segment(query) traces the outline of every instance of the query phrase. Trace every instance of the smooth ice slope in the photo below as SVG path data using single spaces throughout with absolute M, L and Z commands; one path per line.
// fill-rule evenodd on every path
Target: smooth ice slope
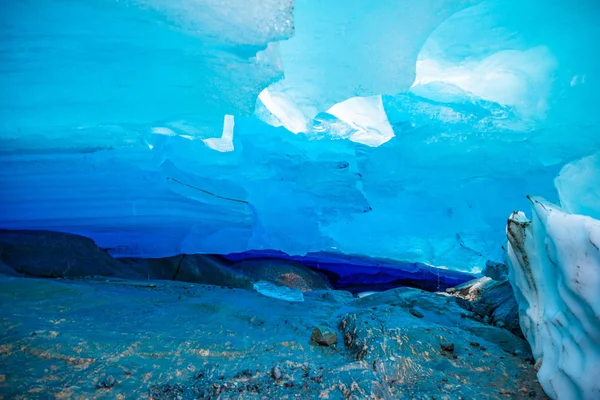
M 420 262 L 468 271 L 481 269 L 487 259 L 501 259 L 505 215 L 527 206 L 525 195 L 534 194 L 558 202 L 553 180 L 565 164 L 600 151 L 599 121 L 595 103 L 599 92 L 599 12 L 596 1 L 494 1 L 382 0 L 378 2 L 302 0 L 243 1 L 239 0 L 124 1 L 98 0 L 83 2 L 33 0 L 7 4 L 0 16 L 0 227 L 15 229 L 51 229 L 86 235 L 116 255 L 160 257 L 183 253 L 225 253 L 272 249 L 295 255 L 324 251 Z
M 600 368 L 600 296 L 597 291 L 600 286 L 600 221 L 589 217 L 566 213 L 559 208 L 539 198 L 531 198 L 533 218 L 528 221 L 522 212 L 513 213 L 508 222 L 507 231 L 509 242 L 508 252 L 509 274 L 519 305 L 521 327 L 532 348 L 533 354 L 541 368 L 538 373 L 539 381 L 549 396 L 555 399 L 575 399 L 592 400 L 600 398 L 600 383 L 598 379 Z

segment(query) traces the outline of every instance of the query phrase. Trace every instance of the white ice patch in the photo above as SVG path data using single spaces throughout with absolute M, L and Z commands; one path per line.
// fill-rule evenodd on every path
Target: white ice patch
M 374 294 L 378 293 L 379 292 L 372 291 L 369 291 L 365 292 L 361 292 L 357 294 L 357 297 L 360 298 L 368 297 Z
M 514 212 L 508 221 L 507 232 L 509 240 L 508 253 L 509 276 L 519 305 L 520 323 L 524 334 L 531 345 L 534 357 L 542 364 L 538 374 L 539 382 L 552 399 L 571 399 L 594 400 L 600 398 L 600 311 L 600 221 L 589 217 L 570 214 L 539 198 L 533 198 L 533 221 L 527 220 L 522 212 Z
M 284 93 L 278 92 L 271 92 L 267 89 L 265 89 L 258 95 L 259 99 L 268 110 L 276 117 L 277 121 L 264 121 L 274 126 L 282 126 L 291 132 L 296 133 L 307 132 L 311 120 L 301 111 L 291 98 Z
M 259 281 L 253 284 L 255 290 L 265 296 L 282 300 L 296 302 L 304 302 L 303 293 L 298 289 L 294 289 L 284 286 L 278 286 L 270 282 L 264 281 Z
M 353 130 L 349 137 L 351 141 L 364 144 L 369 146 L 376 147 L 390 140 L 395 135 L 389 122 L 382 103 L 382 98 L 379 94 L 378 96 L 362 97 L 354 97 L 342 102 L 336 104 L 330 108 L 327 112 L 349 125 Z M 332 136 L 338 132 L 331 131 Z
M 170 128 L 164 127 L 155 127 L 151 130 L 153 134 L 155 134 L 167 136 L 176 136 L 176 133 L 172 130 Z
M 224 120 L 222 136 L 219 138 L 212 138 L 204 139 L 203 142 L 210 148 L 217 151 L 222 152 L 230 152 L 234 150 L 233 140 L 234 120 L 234 115 L 225 115 Z
M 319 114 L 314 122 L 306 114 L 314 115 L 314 110 L 306 110 L 301 106 L 295 103 L 292 98 L 285 93 L 264 89 L 259 96 L 259 100 L 272 115 L 266 115 L 257 109 L 257 116 L 267 123 L 273 126 L 282 126 L 294 133 L 304 132 L 323 133 L 332 138 L 342 138 L 373 147 L 381 146 L 395 136 L 383 106 L 382 96 L 354 97 L 336 104 L 327 110 L 327 114 Z M 337 118 L 319 118 L 328 115 Z
M 525 51 L 515 50 L 508 50 L 500 51 L 483 59 L 466 60 L 458 64 L 449 63 L 442 60 L 430 59 L 422 59 L 417 62 L 416 75 L 412 88 L 437 82 L 453 85 L 484 100 L 492 101 L 505 106 L 513 106 L 524 115 L 541 116 L 547 110 L 547 100 L 553 80 L 552 73 L 556 66 L 556 62 L 547 47 L 540 46 Z

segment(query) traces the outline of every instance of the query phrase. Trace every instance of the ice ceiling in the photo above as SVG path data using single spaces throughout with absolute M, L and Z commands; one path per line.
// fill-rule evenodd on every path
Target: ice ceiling
M 598 218 L 600 177 L 597 97 L 600 92 L 600 6 L 596 0 L 451 0 L 89 0 L 84 2 L 31 0 L 7 3 L 0 17 L 0 228 L 51 229 L 87 235 L 117 255 L 165 256 L 181 253 L 226 253 L 257 249 L 274 249 L 297 255 L 322 250 L 424 262 L 468 271 L 502 255 L 506 219 L 514 209 L 529 209 L 525 195 L 539 195 L 568 209 Z

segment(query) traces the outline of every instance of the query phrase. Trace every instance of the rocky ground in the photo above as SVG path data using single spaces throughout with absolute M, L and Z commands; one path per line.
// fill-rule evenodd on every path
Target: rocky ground
M 40 399 L 53 398 L 252 399 L 299 398 L 458 399 L 545 398 L 536 381 L 526 342 L 506 330 L 477 321 L 456 304 L 455 298 L 406 288 L 391 290 L 360 299 L 341 291 L 317 291 L 306 293 L 303 303 L 287 302 L 266 297 L 249 290 L 171 282 L 130 281 L 114 279 L 75 281 L 5 277 L 0 280 L 0 343 L 0 392 L 5 398 Z M 338 343 L 322 345 L 310 341 L 315 327 L 334 332 Z
M 490 306 L 492 290 L 506 291 L 501 283 L 486 278 L 443 294 L 402 287 L 361 298 L 345 291 L 333 290 L 313 272 L 284 268 L 280 274 L 267 269 L 274 282 L 303 289 L 304 302 L 292 302 L 266 297 L 251 288 L 246 274 L 230 276 L 211 264 L 193 271 L 204 274 L 205 279 L 218 279 L 212 285 L 166 280 L 140 278 L 143 268 L 165 271 L 158 265 L 149 266 L 139 261 L 131 262 L 130 278 L 122 278 L 123 272 L 102 254 L 93 257 L 79 252 L 77 263 L 70 270 L 83 268 L 83 259 L 101 263 L 113 277 L 23 278 L 23 268 L 47 269 L 60 262 L 75 263 L 72 259 L 61 261 L 62 252 L 54 253 L 55 263 L 39 254 L 39 246 L 29 246 L 29 252 L 11 245 L 0 256 L 0 398 L 9 399 L 298 399 L 546 399 L 536 379 L 528 344 L 512 331 L 509 300 Z M 169 269 L 175 265 L 179 274 L 182 262 L 168 262 Z M 237 282 L 239 287 L 222 283 Z

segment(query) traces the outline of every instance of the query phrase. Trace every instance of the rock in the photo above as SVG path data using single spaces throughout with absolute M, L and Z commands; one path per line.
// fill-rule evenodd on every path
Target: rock
M 423 318 L 424 316 L 424 314 L 418 309 L 420 308 L 415 307 L 411 307 L 409 310 L 410 313 L 414 316 L 418 318 Z
M 117 260 L 100 248 L 90 239 L 78 235 L 59 232 L 43 231 L 20 231 L 0 230 L 0 274 L 16 276 L 20 274 L 39 277 L 68 278 L 91 276 L 106 276 L 131 279 L 172 280 L 253 290 L 253 281 L 263 280 L 274 284 L 304 291 L 321 290 L 330 290 L 331 286 L 323 276 L 297 263 L 284 260 L 256 260 L 233 263 L 219 256 L 195 254 L 151 259 L 122 258 Z
M 193 255 L 186 255 L 182 261 L 179 270 L 172 280 L 198 283 L 235 288 L 252 289 L 252 278 L 246 274 L 233 268 L 217 256 L 195 254 Z
M 492 279 L 496 281 L 503 281 L 507 279 L 508 275 L 508 268 L 505 264 L 496 262 L 489 260 L 487 260 L 484 268 L 482 272 L 483 275 Z
M 192 255 L 179 255 L 171 257 L 148 259 L 144 259 L 128 258 L 119 260 L 134 268 L 149 279 L 168 280 L 174 280 L 195 283 L 246 289 L 252 289 L 252 279 L 248 276 L 230 267 L 226 261 L 217 256 L 207 255 L 196 254 Z
M 100 389 L 104 388 L 108 389 L 112 388 L 116 384 L 116 380 L 115 379 L 112 375 L 105 378 L 95 386 L 97 387 L 95 388 Z
M 184 385 L 174 384 L 175 385 L 167 384 L 162 384 L 160 385 L 156 385 L 150 388 L 149 393 L 151 399 L 156 400 L 178 400 L 185 391 Z M 202 396 L 203 399 L 205 396 Z
M 502 329 L 462 317 L 457 298 L 408 288 L 399 288 L 342 304 L 322 298 L 323 293 L 316 292 L 306 297 L 305 303 L 293 303 L 267 298 L 249 290 L 232 291 L 215 286 L 160 282 L 151 290 L 138 282 L 85 280 L 77 282 L 26 278 L 0 278 L 0 304 L 4 326 L 19 326 L 18 330 L 0 330 L 0 342 L 12 346 L 0 358 L 7 367 L 5 392 L 10 399 L 39 386 L 50 396 L 62 395 L 69 384 L 69 398 L 95 398 L 110 390 L 112 397 L 153 398 L 157 400 L 237 398 L 317 398 L 328 393 L 331 399 L 343 398 L 339 387 L 343 385 L 349 398 L 430 398 L 502 400 L 498 388 L 527 388 L 541 394 L 532 366 L 521 358 L 507 355 L 503 348 L 514 351 L 527 342 Z M 340 342 L 347 337 L 345 346 L 338 342 L 336 349 L 307 345 L 308 333 L 316 324 L 334 328 Z M 123 377 L 112 389 L 102 388 L 96 393 L 96 380 L 90 381 L 92 371 L 104 371 L 97 381 L 110 374 Z M 35 338 L 29 334 L 40 329 L 38 315 L 59 323 L 51 328 L 61 332 L 56 339 L 40 330 Z M 440 351 L 440 342 L 454 345 L 454 354 Z M 45 368 L 58 379 L 39 382 Z M 122 365 L 130 374 L 115 366 L 115 359 L 122 358 L 125 350 L 127 355 Z M 424 318 L 418 319 L 410 313 L 410 307 L 422 310 Z M 485 352 L 468 346 L 473 341 L 489 348 Z M 60 353 L 47 352 L 53 341 L 60 346 Z M 68 360 L 56 370 L 57 356 Z M 71 385 L 88 380 L 89 385 Z M 306 327 L 313 319 L 320 322 Z M 176 351 L 177 363 L 171 356 Z M 44 299 L 40 315 L 40 299 Z
M 455 346 L 454 343 L 447 343 L 449 344 L 444 343 L 440 343 L 440 347 L 442 352 L 448 353 L 452 355 L 453 355 L 455 350 Z
M 402 309 L 413 319 L 409 309 L 417 307 L 426 315 L 422 320 L 443 321 L 454 321 L 451 323 L 464 327 L 482 339 L 498 344 L 502 350 L 511 353 L 518 349 L 523 352 L 524 357 L 530 354 L 529 347 L 525 341 L 515 339 L 515 334 L 508 330 L 487 324 L 482 324 L 483 318 L 474 313 L 474 318 L 463 318 L 464 311 L 460 308 L 474 307 L 474 302 L 457 296 L 448 296 L 444 294 L 433 294 L 409 288 L 398 288 L 353 301 L 349 306 L 362 307 L 374 307 L 395 306 L 397 317 L 401 319 Z M 340 328 L 345 341 L 349 339 L 356 340 L 356 334 L 352 331 L 349 338 L 345 336 L 348 331 L 348 327 L 343 327 L 343 319 Z M 487 310 L 494 309 L 485 307 L 481 304 L 477 304 Z M 504 283 L 496 283 L 493 285 L 499 285 Z M 518 319 L 515 323 L 518 327 Z M 487 321 L 491 320 L 488 315 Z M 491 282 L 496 282 L 487 278 Z M 516 335 L 521 339 L 521 335 Z
M 0 230 L 0 261 L 15 271 L 30 276 L 60 278 L 70 278 L 88 276 L 112 276 L 117 277 L 140 278 L 141 275 L 128 266 L 111 257 L 107 252 L 99 248 L 92 240 L 82 236 L 59 232 L 41 231 L 20 231 Z
M 311 341 L 322 346 L 331 346 L 337 343 L 338 340 L 336 332 L 332 329 L 328 327 L 324 326 L 318 326 L 314 328 L 311 337 Z
M 456 287 L 454 292 L 456 295 L 471 301 L 477 300 L 482 297 L 485 292 L 489 290 L 495 285 L 495 281 L 488 277 L 483 277 L 474 279 L 464 283 Z
M 367 292 L 379 292 L 403 286 L 412 287 L 432 292 L 446 289 L 474 278 L 473 274 L 444 269 L 439 269 L 429 265 L 418 263 L 409 263 L 357 255 L 345 255 L 341 253 L 331 253 L 327 252 L 309 253 L 304 256 L 289 256 L 279 252 L 266 250 L 226 255 L 224 257 L 241 265 L 249 265 L 248 271 L 255 269 L 253 262 L 269 267 L 282 265 L 286 267 L 295 265 L 301 269 L 308 268 L 319 275 L 327 277 L 327 283 L 337 290 L 347 290 L 355 295 Z
M 230 268 L 249 277 L 255 281 L 267 281 L 278 286 L 284 286 L 293 289 L 298 289 L 303 292 L 308 292 L 318 290 L 332 290 L 331 286 L 326 278 L 320 274 L 306 267 L 299 263 L 289 260 L 264 258 L 266 259 L 261 259 L 247 260 L 232 264 Z
M 173 280 L 176 276 L 185 255 L 178 255 L 178 256 L 159 258 L 148 258 L 144 259 L 132 258 L 121 258 L 118 260 L 143 274 L 145 274 L 146 279 L 167 280 Z
M 527 355 L 528 344 L 508 331 L 492 325 L 487 325 L 469 318 L 462 318 L 457 297 L 431 293 L 409 288 L 398 288 L 355 300 L 347 306 L 356 310 L 342 313 L 338 327 L 344 340 L 344 353 L 350 361 L 363 360 L 373 372 L 382 374 L 387 382 L 407 381 L 415 378 L 415 382 L 420 382 L 417 371 L 412 368 L 398 370 L 398 364 L 408 362 L 431 368 L 433 375 L 427 380 L 414 385 L 420 385 L 424 393 L 441 394 L 431 383 L 457 374 L 468 377 L 470 384 L 461 386 L 454 394 L 459 394 L 463 398 L 480 398 L 484 386 L 492 392 L 498 381 L 487 374 L 477 372 L 484 365 L 499 373 L 497 365 L 501 364 L 503 371 L 514 377 L 525 373 L 522 369 L 525 361 L 521 358 L 505 356 L 517 350 Z M 417 321 L 410 309 L 419 309 L 425 316 Z M 515 362 L 519 365 L 513 372 L 509 372 L 505 365 Z M 471 349 L 471 355 L 461 356 L 464 348 Z M 530 380 L 536 379 L 530 368 L 527 373 Z M 388 398 L 400 398 L 394 391 Z M 489 398 L 500 399 L 495 391 Z M 427 354 L 427 358 L 418 358 L 417 354 Z M 446 382 L 452 386 L 456 383 Z
M 512 287 L 508 281 L 496 281 L 488 277 L 485 277 L 470 281 L 458 287 L 455 295 L 458 299 L 457 303 L 466 310 L 473 312 L 477 315 L 482 318 L 485 323 L 493 324 L 506 329 L 519 337 L 523 337 L 519 322 L 518 305 L 516 301 Z
M 272 368 L 271 375 L 275 380 L 281 380 L 282 374 L 279 366 L 276 366 Z
M 538 358 L 535 363 L 534 366 L 534 370 L 537 374 L 542 366 L 543 362 L 543 358 Z
M 343 290 L 328 290 L 326 291 L 315 291 L 312 293 L 318 293 L 321 299 L 333 303 L 344 304 L 354 300 L 354 296 L 350 292 Z

